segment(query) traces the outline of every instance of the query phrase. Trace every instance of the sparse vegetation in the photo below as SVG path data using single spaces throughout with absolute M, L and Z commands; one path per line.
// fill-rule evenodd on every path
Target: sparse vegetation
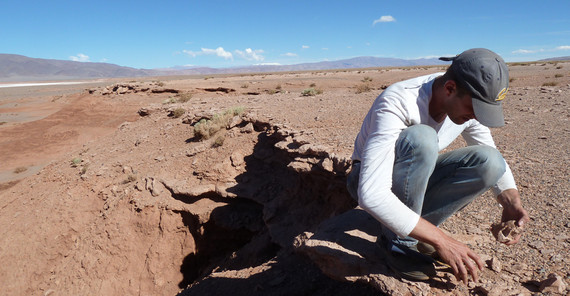
M 562 74 L 555 74 L 555 78 L 559 78 L 565 76 Z
M 225 136 L 223 135 L 218 135 L 220 136 L 216 137 L 215 141 L 213 142 L 212 147 L 219 147 L 223 145 L 225 140 Z
M 86 174 L 87 171 L 89 166 L 88 164 L 87 164 L 83 166 L 80 172 L 80 175 L 82 175 Z
M 277 90 L 281 90 L 282 88 L 281 84 L 279 84 L 274 88 Z
M 319 94 L 321 94 L 324 92 L 320 89 L 316 89 L 312 87 L 307 89 L 306 89 L 301 92 L 302 96 L 315 96 Z
M 172 113 L 172 117 L 174 118 L 178 118 L 185 114 L 186 110 L 183 108 L 176 108 Z
M 0 121 L 0 125 L 3 125 L 7 123 L 8 122 L 3 121 L 1 123 Z
M 200 140 L 208 139 L 215 135 L 219 131 L 223 128 L 226 128 L 232 118 L 243 113 L 244 109 L 243 107 L 235 107 L 224 112 L 214 115 L 212 119 L 209 120 L 203 119 L 194 125 L 194 133 L 196 138 Z
M 372 90 L 370 86 L 366 83 L 362 83 L 364 84 L 357 85 L 356 88 L 356 94 L 358 94 L 366 92 L 370 92 Z
M 82 159 L 80 158 L 73 158 L 71 161 L 71 166 L 73 167 L 77 167 L 82 161 Z
M 27 169 L 26 167 L 18 167 L 16 168 L 15 168 L 13 172 L 16 174 L 19 174 L 24 172 L 28 170 Z
M 180 103 L 185 103 L 189 101 L 192 98 L 192 94 L 190 93 L 183 93 L 178 96 L 178 100 L 176 100 Z
M 361 81 L 365 83 L 368 82 L 372 82 L 372 78 L 371 78 L 367 76 L 365 77 L 361 80 Z
M 557 66 L 556 69 L 562 69 L 564 67 L 562 66 Z
M 311 83 L 309 86 L 312 88 L 316 87 L 316 84 L 315 83 Z
M 543 86 L 555 86 L 559 83 L 555 82 L 546 82 L 541 85 Z
M 516 78 L 512 77 L 509 79 L 509 82 L 512 82 L 516 80 Z
M 247 83 L 245 83 L 241 85 L 241 88 L 248 88 L 249 86 L 249 84 Z
M 165 100 L 161 103 L 164 104 L 171 104 L 176 103 L 177 100 L 174 98 L 169 98 Z
M 156 81 L 156 85 L 160 87 L 163 87 L 165 85 L 164 82 L 160 81 Z

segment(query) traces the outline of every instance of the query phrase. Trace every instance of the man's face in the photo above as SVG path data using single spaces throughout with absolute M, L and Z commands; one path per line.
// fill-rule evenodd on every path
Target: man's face
M 470 94 L 466 94 L 461 96 L 456 92 L 453 97 L 450 101 L 451 103 L 448 109 L 447 115 L 454 123 L 460 125 L 471 119 L 475 119 L 475 115 L 473 110 L 472 99 Z

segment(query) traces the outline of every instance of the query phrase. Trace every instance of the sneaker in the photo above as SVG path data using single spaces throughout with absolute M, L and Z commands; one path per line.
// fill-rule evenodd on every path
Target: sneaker
M 382 250 L 387 264 L 399 277 L 413 281 L 425 281 L 437 275 L 433 259 L 418 252 L 413 247 L 409 248 L 402 245 L 393 245 L 388 249 L 389 244 L 382 238 L 381 242 L 379 238 L 380 249 Z

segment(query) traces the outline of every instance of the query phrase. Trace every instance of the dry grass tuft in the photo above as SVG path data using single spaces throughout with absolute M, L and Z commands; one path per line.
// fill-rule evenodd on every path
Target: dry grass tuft
M 304 96 L 315 96 L 323 93 L 323 90 L 321 89 L 316 89 L 312 87 L 313 88 L 309 88 L 302 91 L 301 95 Z
M 245 111 L 243 107 L 236 107 L 215 115 L 209 120 L 203 119 L 194 125 L 194 133 L 196 138 L 200 140 L 208 139 L 215 135 L 219 131 L 223 128 L 227 127 L 233 117 L 241 114 Z
M 18 167 L 16 168 L 15 168 L 13 172 L 16 174 L 19 174 L 24 172 L 28 170 L 27 169 L 26 167 Z
M 358 94 L 366 92 L 369 92 L 373 89 L 366 83 L 358 85 L 354 88 L 356 88 L 356 94 Z
M 186 110 L 183 108 L 179 108 L 175 109 L 172 113 L 172 117 L 174 118 L 178 118 L 185 114 Z
M 541 85 L 543 86 L 555 86 L 559 83 L 555 82 L 546 82 Z

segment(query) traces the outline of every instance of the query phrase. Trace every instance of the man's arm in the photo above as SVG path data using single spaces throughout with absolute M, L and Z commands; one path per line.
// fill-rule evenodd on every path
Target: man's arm
M 522 204 L 518 190 L 514 189 L 507 189 L 500 193 L 497 197 L 498 202 L 502 205 L 503 209 L 501 221 L 504 222 L 511 220 L 515 220 L 517 225 L 523 229 L 526 222 L 531 221 L 527 211 L 522 207 Z M 521 234 L 519 234 L 512 240 L 504 244 L 510 245 L 518 243 L 520 238 Z

